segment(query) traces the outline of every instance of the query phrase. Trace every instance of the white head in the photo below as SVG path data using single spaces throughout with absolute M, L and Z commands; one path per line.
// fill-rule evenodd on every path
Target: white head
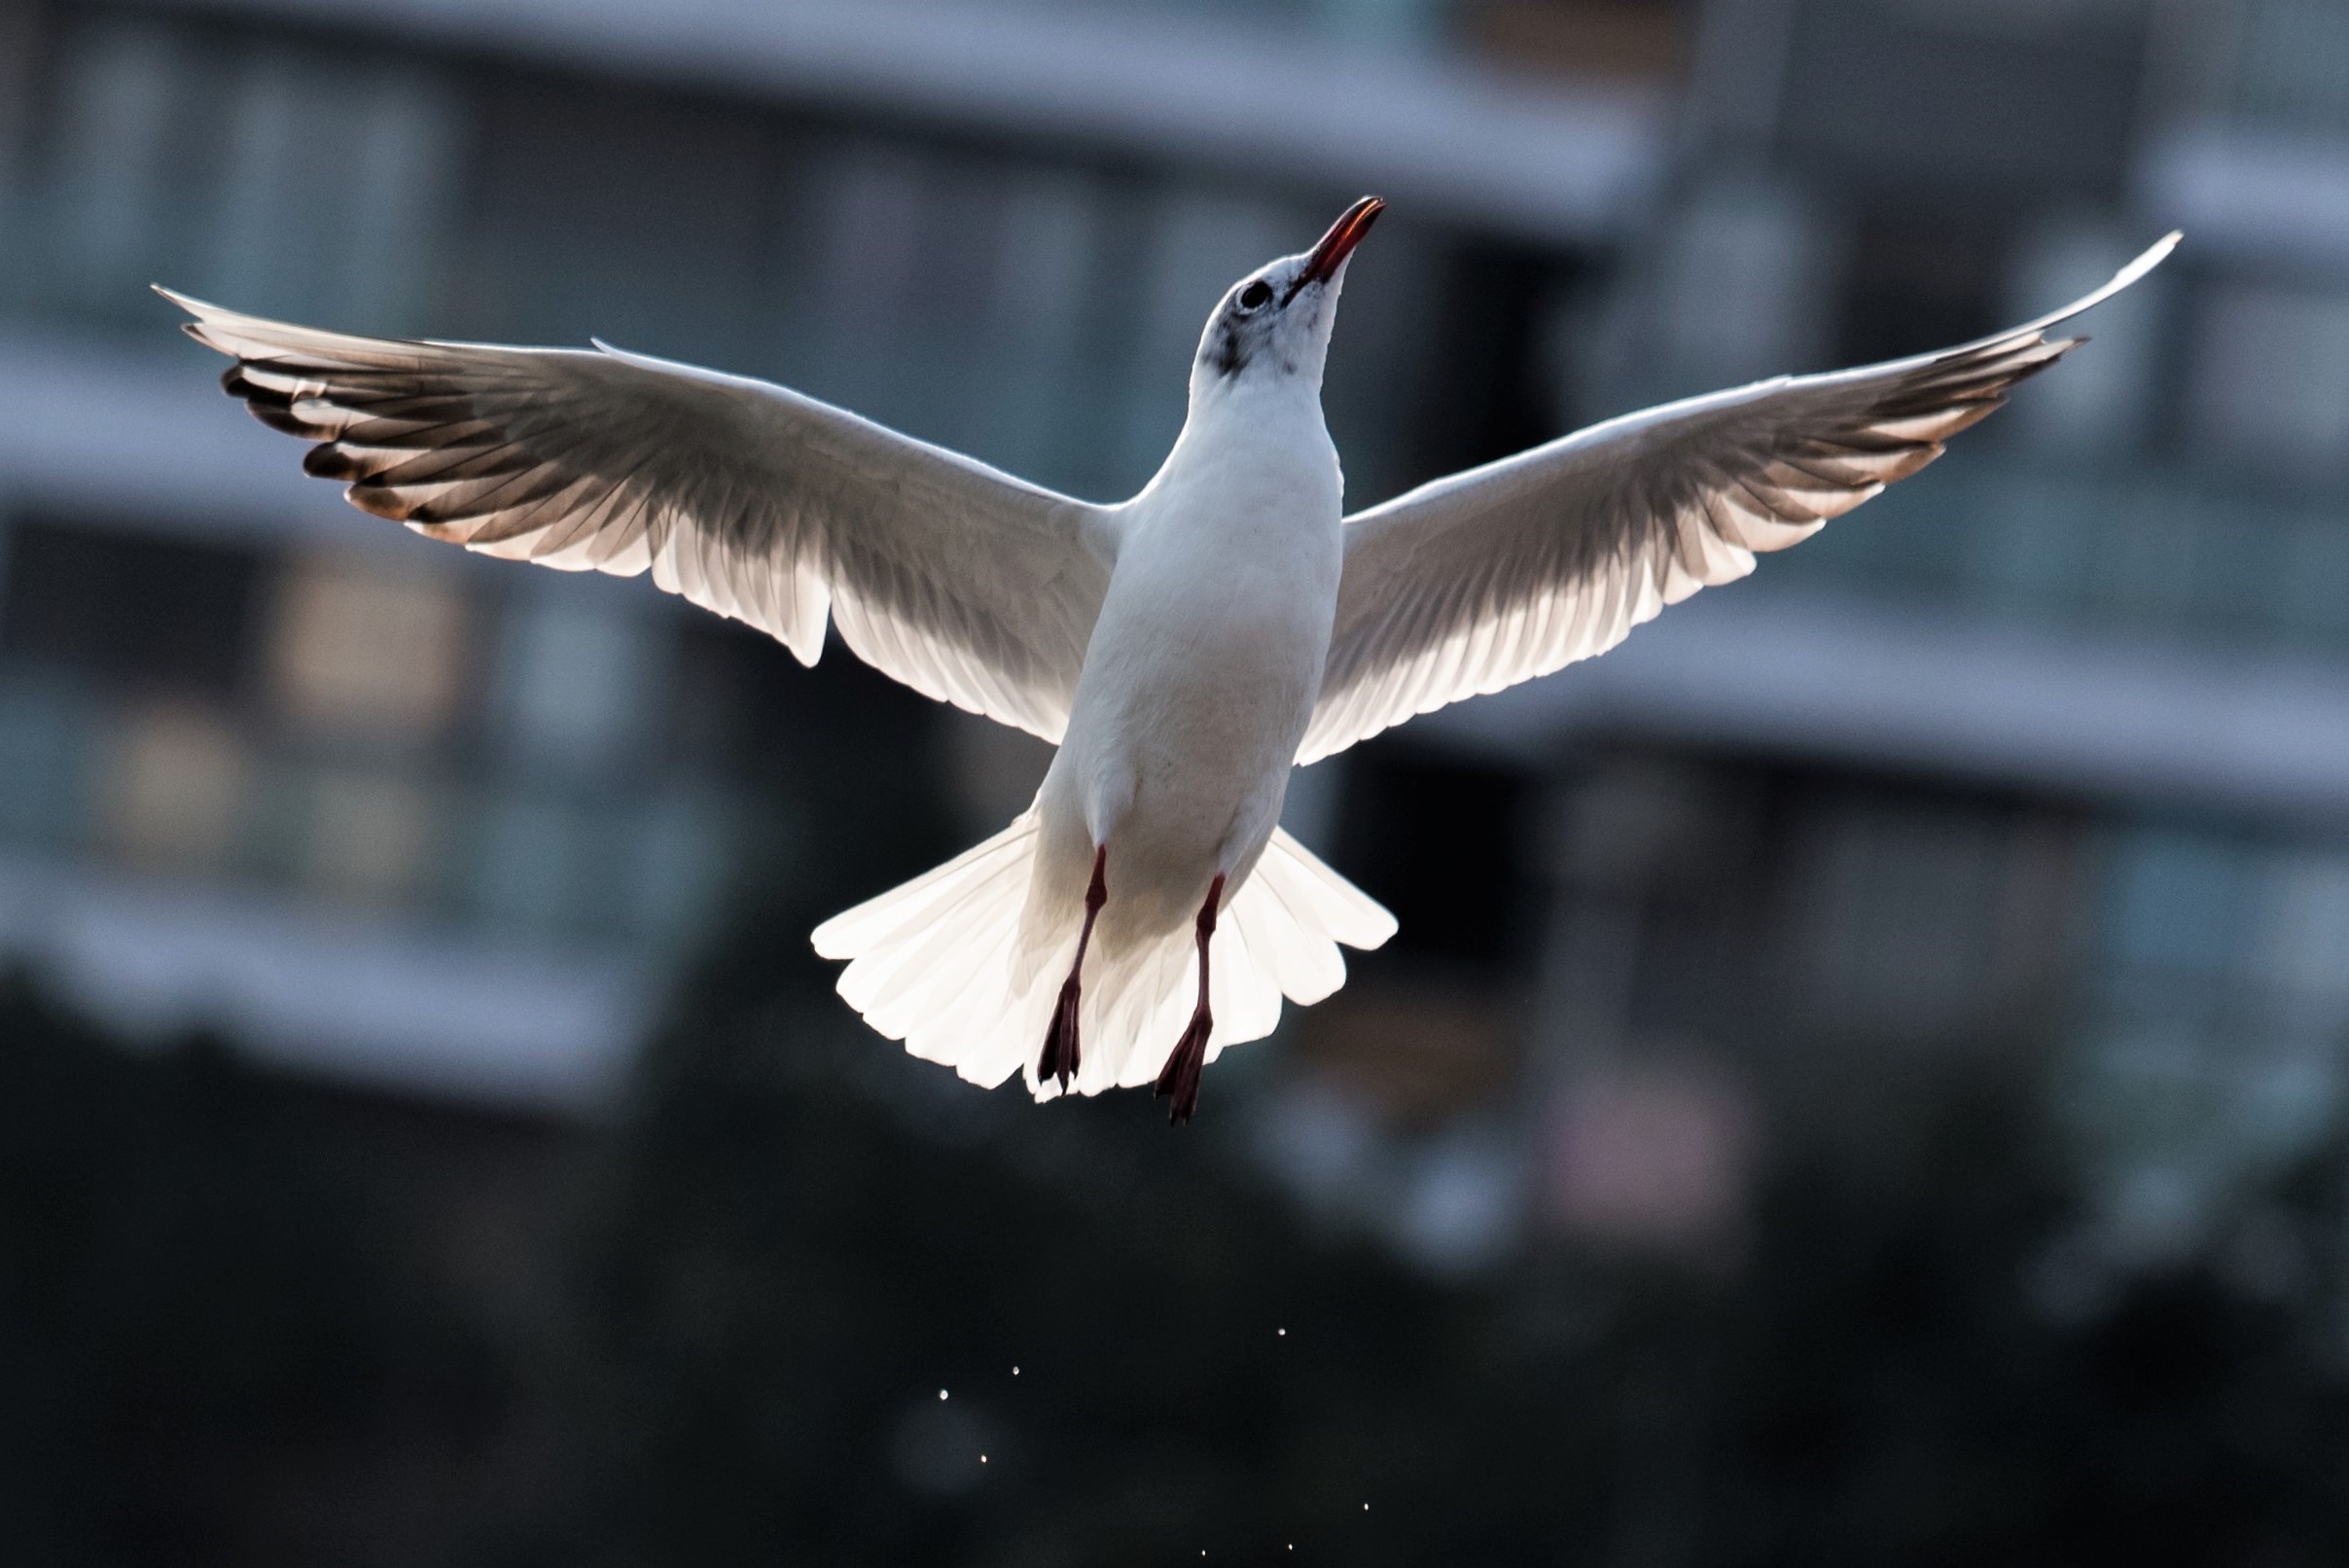
M 1191 394 L 1194 407 L 1203 399 L 1249 388 L 1284 386 L 1317 398 L 1345 267 L 1351 254 L 1385 205 L 1378 197 L 1366 196 L 1349 207 L 1309 252 L 1273 261 L 1233 285 L 1208 319 L 1192 372 Z

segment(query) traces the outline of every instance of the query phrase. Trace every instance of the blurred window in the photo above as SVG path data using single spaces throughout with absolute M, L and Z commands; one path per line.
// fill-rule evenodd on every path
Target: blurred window
M 142 869 L 214 873 L 228 870 L 239 846 L 254 780 L 250 758 L 229 722 L 216 711 L 177 703 L 136 708 L 124 716 L 100 775 L 101 838 L 119 859 Z
M 680 784 L 615 822 L 614 832 L 624 832 L 631 842 L 616 847 L 626 857 L 626 883 L 620 891 L 619 920 L 645 938 L 680 950 L 699 936 L 727 892 L 738 863 L 733 851 L 743 837 L 744 823 L 724 796 L 705 788 Z
M 268 660 L 271 689 L 282 709 L 295 720 L 326 729 L 428 737 L 445 729 L 457 702 L 467 652 L 466 608 L 454 585 L 435 577 L 393 574 L 346 560 L 312 559 L 299 562 L 288 572 L 278 594 Z
M 472 915 L 492 926 L 514 932 L 563 931 L 594 926 L 605 910 L 599 898 L 614 855 L 625 847 L 612 843 L 589 813 L 550 795 L 504 791 L 484 802 L 474 824 L 460 873 L 459 898 Z
M 1795 161 L 1888 192 L 1946 194 L 1968 186 L 2007 202 L 2030 193 L 2111 191 L 2126 169 L 2137 91 L 2145 74 L 2143 38 L 2147 7 L 2136 0 L 1803 0 L 1750 9 L 1790 17 L 1782 66 L 1760 69 L 1778 77 L 1779 145 Z
M 2220 456 L 2260 468 L 2280 463 L 2302 470 L 2334 473 L 2349 465 L 2349 293 L 2322 288 L 2230 281 L 2208 288 L 2197 315 L 2189 397 L 2193 429 L 2206 446 Z
M 14 530 L 7 552 L 0 646 L 10 658 L 122 683 L 173 690 L 227 701 L 243 688 L 266 562 L 256 552 L 104 529 L 27 522 Z
M 370 52 L 291 46 L 152 19 L 82 14 L 60 43 L 48 123 L 34 138 L 49 154 L 33 176 L 40 253 L 29 259 L 52 296 L 104 311 L 142 309 L 144 284 L 160 279 L 244 306 L 305 319 L 362 317 L 379 326 L 403 326 L 425 297 L 458 152 L 456 104 L 429 72 Z
M 2041 377 L 2000 420 L 2052 451 L 2119 454 L 2141 445 L 2154 410 L 2153 400 L 2168 379 L 2163 353 L 2176 273 L 2174 267 L 2159 270 L 2097 309 L 2083 328 L 2094 339 L 2093 350 L 2068 358 L 2059 374 Z M 2020 322 L 2099 287 L 2133 258 L 2149 235 L 2135 225 L 2118 223 L 2099 215 L 2069 212 L 2035 225 L 2017 244 L 2000 323 Z
M 1390 968 L 1356 974 L 1344 991 L 1297 1016 L 1294 1035 L 1296 1058 L 1318 1083 L 1340 1093 L 1350 1104 L 1372 1109 L 1393 1125 L 1426 1128 L 1468 1115 L 1514 1082 L 1523 1021 L 1503 987 L 1468 982 L 1459 975 L 1400 976 Z
M 438 846 L 438 827 L 430 796 L 410 781 L 374 774 L 341 773 L 313 778 L 306 793 L 301 873 L 303 882 L 319 891 L 357 903 L 399 903 L 414 895 Z
M 1446 247 L 1428 281 L 1433 303 L 1426 306 L 1429 340 L 1441 346 L 1421 365 L 1407 450 L 1420 478 L 1451 473 L 1525 450 L 1559 433 L 1566 422 L 1559 396 L 1570 383 L 1559 363 L 1568 345 L 1555 337 L 1560 302 L 1571 298 L 1572 273 L 1555 256 L 1533 247 L 1484 241 Z
M 1791 907 L 1802 1004 L 1816 1021 L 1914 1040 L 1999 1027 L 2043 990 L 2062 960 L 2070 836 L 2012 810 L 1988 805 L 1862 796 L 1823 801 L 1811 808 Z
M 1873 213 L 1860 224 L 1846 271 L 1835 364 L 1866 364 L 1954 345 L 1998 329 L 1997 306 L 2005 274 L 1996 235 L 1981 221 L 1940 215 Z
M 2336 846 L 2267 842 L 2236 830 L 2140 824 L 2116 831 L 2104 864 L 2103 937 L 2065 1101 L 2105 1162 L 2139 1183 L 2159 1178 L 2162 1203 L 2189 1223 L 2246 1180 L 2301 1157 L 2321 1138 L 2349 1090 L 2349 857 Z
M 2237 966 L 2250 907 L 2253 868 L 2240 845 L 2228 839 L 2195 832 L 2147 829 L 2124 834 L 2113 847 L 2107 873 L 2104 945 L 2107 961 L 2118 966 L 2214 976 L 2224 975 Z
M 1779 374 L 1818 368 L 1821 317 L 1828 313 L 1819 278 L 1830 271 L 1820 253 L 1827 248 L 1816 212 L 1791 188 L 1749 180 L 1716 179 L 1694 194 L 1667 236 L 1657 280 L 1663 297 L 1656 320 L 1663 365 L 1657 374 L 1656 395 L 1681 397 Z
M 2217 998 L 2222 1008 L 2260 1015 L 2327 1016 L 2335 1029 L 2349 1030 L 2349 852 L 2323 846 L 2264 843 L 2235 834 L 2138 826 L 2117 835 L 2105 862 L 2102 952 L 2109 989 L 2121 996 L 2177 980 Z
M 1680 77 L 1688 65 L 1695 7 L 1681 0 L 1472 0 L 1461 6 L 1468 34 L 1484 50 L 1517 63 L 1575 76 L 1602 76 L 1639 81 L 1658 81 Z
M 626 757 L 642 736 L 663 671 L 657 668 L 667 624 L 644 615 L 575 602 L 569 595 L 534 594 L 515 603 L 502 619 L 497 698 L 499 736 L 527 762 L 589 770 L 607 767 Z
M 713 774 L 735 775 L 760 771 L 783 755 L 790 741 L 782 727 L 795 678 L 804 679 L 789 653 L 773 640 L 740 624 L 712 616 L 693 615 L 679 623 L 669 688 L 657 709 L 661 752 L 688 767 Z
M 604 79 L 591 83 L 510 75 L 482 98 L 480 159 L 466 217 L 466 281 L 453 333 L 507 340 L 579 343 L 591 334 L 629 346 L 751 372 L 763 371 L 775 287 L 772 239 L 789 166 L 771 114 L 752 106 L 646 90 Z
M 0 0 L 0 173 L 14 168 L 39 82 L 44 81 L 48 64 L 43 48 L 46 18 L 42 8 L 28 0 Z M 5 202 L 6 193 L 0 189 L 0 202 Z
M 2211 8 L 2211 20 L 2220 22 L 2221 32 L 2198 63 L 2223 75 L 2222 98 L 2234 117 L 2257 125 L 2300 131 L 2349 132 L 2349 8 L 2334 0 L 2224 0 Z
M 1729 1075 L 1698 1061 L 1662 1061 L 1583 1078 L 1568 1084 L 1549 1110 L 1542 1196 L 1547 1219 L 1560 1230 L 1605 1242 L 1703 1252 L 1726 1245 L 1744 1205 L 1759 1119 L 1751 1091 Z
M 2258 935 L 2259 970 L 2263 980 L 2284 994 L 2324 1003 L 2336 1013 L 2349 1014 L 2349 853 L 2333 851 L 2280 855 L 2268 868 Z
M 93 703 L 74 684 L 37 677 L 14 676 L 0 683 L 0 838 L 14 844 L 62 848 L 80 837 L 86 815 L 85 794 L 91 768 L 96 715 Z

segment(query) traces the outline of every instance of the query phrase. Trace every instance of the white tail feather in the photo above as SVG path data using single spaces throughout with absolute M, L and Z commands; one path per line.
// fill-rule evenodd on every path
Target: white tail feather
M 1018 1072 L 1039 1100 L 1058 1094 L 1057 1085 L 1037 1083 L 1035 1065 L 1060 983 L 1075 953 L 1075 927 L 1037 938 L 1053 950 L 1027 951 L 1021 932 L 1039 840 L 1033 809 L 992 837 L 929 873 L 825 921 L 811 936 L 819 955 L 850 961 L 837 989 L 873 1028 L 922 1058 L 952 1066 L 965 1079 L 990 1088 Z M 1302 1005 L 1319 1001 L 1342 985 L 1346 972 L 1337 944 L 1375 948 L 1397 929 L 1392 915 L 1278 830 L 1255 869 L 1226 905 L 1211 947 L 1212 1062 L 1224 1047 L 1264 1037 L 1277 1026 L 1283 995 Z M 1081 1007 L 1082 1067 L 1074 1088 L 1085 1093 L 1153 1083 L 1190 1016 L 1196 986 L 1192 934 L 1187 925 L 1120 951 L 1098 944 L 1088 953 Z

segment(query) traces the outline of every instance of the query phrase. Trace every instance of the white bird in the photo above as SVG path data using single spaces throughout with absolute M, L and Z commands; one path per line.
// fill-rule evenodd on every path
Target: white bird
M 195 339 L 237 360 L 223 384 L 269 425 L 317 443 L 303 463 L 364 510 L 488 554 L 634 576 L 768 632 L 812 665 L 831 621 L 857 655 L 914 689 L 1059 745 L 1034 803 L 1005 830 L 943 867 L 824 922 L 812 936 L 821 955 L 849 961 L 837 987 L 873 1028 L 985 1087 L 1019 1073 L 1037 1098 L 1153 1082 L 1187 1121 L 1205 1060 L 1275 1028 L 1283 996 L 1309 1005 L 1344 982 L 1339 945 L 1377 947 L 1396 921 L 1276 826 L 1290 772 L 1409 718 L 1602 654 L 1666 605 L 1736 577 L 1940 455 L 1942 444 L 2078 343 L 2045 332 L 2129 285 L 2169 254 L 2173 233 L 2094 293 L 2036 322 L 1953 349 L 1837 374 L 1778 378 L 1618 418 L 1344 517 L 1340 468 L 1319 406 L 1325 356 L 1348 260 L 1383 206 L 1363 198 L 1306 253 L 1275 261 L 1235 283 L 1211 313 L 1191 371 L 1188 420 L 1161 469 L 1132 500 L 1105 507 L 1063 497 L 781 387 L 614 349 L 561 350 L 367 339 L 263 320 L 171 294 Z

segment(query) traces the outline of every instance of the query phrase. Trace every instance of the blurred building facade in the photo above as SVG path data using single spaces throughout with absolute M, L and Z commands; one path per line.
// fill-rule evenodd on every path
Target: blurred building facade
M 2101 1246 L 2142 1260 L 2206 1241 L 2237 1192 L 2304 1152 L 2339 1113 L 2349 1019 L 2349 644 L 2338 444 L 2349 424 L 2327 334 L 2349 254 L 2323 234 L 2348 167 L 2333 93 L 2349 51 L 2336 8 L 2260 0 L 1994 5 L 1818 3 L 1713 6 L 1673 187 L 1636 246 L 1580 370 L 1610 409 L 1733 383 L 1781 368 L 1857 363 L 1966 339 L 2074 297 L 2172 226 L 2189 232 L 2181 263 L 2082 323 L 2094 345 L 2026 391 L 1946 467 L 1844 527 L 1586 671 L 1450 721 L 1452 737 L 1511 759 L 1570 739 L 1577 760 L 1546 775 L 1555 937 L 1538 966 L 1569 1078 L 1745 1040 L 1747 1071 L 1833 1090 L 1886 1073 L 1882 1051 L 2037 1052 L 2100 1193 Z
M 671 10 L 575 0 L 461 8 L 415 0 L 0 1 L 0 941 L 132 1022 L 211 1018 L 303 1065 L 435 1092 L 583 1105 L 600 1093 L 753 829 L 762 681 L 741 640 L 644 588 L 482 563 L 354 517 L 206 383 L 146 282 L 328 326 L 493 340 L 609 341 L 767 375 L 1081 495 L 1129 493 L 1172 440 L 1197 324 L 1231 276 L 1307 241 L 1345 198 L 1374 188 L 1396 207 L 1351 280 L 1328 403 L 1357 502 L 1655 399 L 1958 341 L 2079 294 L 2171 226 L 2189 249 L 2086 325 L 2099 340 L 1920 477 L 1739 585 L 1682 606 L 1600 662 L 1429 719 L 1299 778 L 1294 824 L 1402 915 L 1404 935 L 1295 1030 L 1296 1075 L 1262 1110 L 1299 1188 L 1441 1264 L 1468 1265 L 1542 1229 L 1711 1245 L 1732 1229 L 1762 1079 L 1850 1114 L 1885 1049 L 2043 1054 L 2125 1246 L 2159 1247 L 2213 1222 L 2235 1184 L 2301 1148 L 2338 1109 L 2349 1026 L 2349 32 L 2322 0 L 1324 0 L 1244 12 L 1208 4 L 735 3 Z M 974 832 L 1016 808 L 1035 755 L 945 717 Z

